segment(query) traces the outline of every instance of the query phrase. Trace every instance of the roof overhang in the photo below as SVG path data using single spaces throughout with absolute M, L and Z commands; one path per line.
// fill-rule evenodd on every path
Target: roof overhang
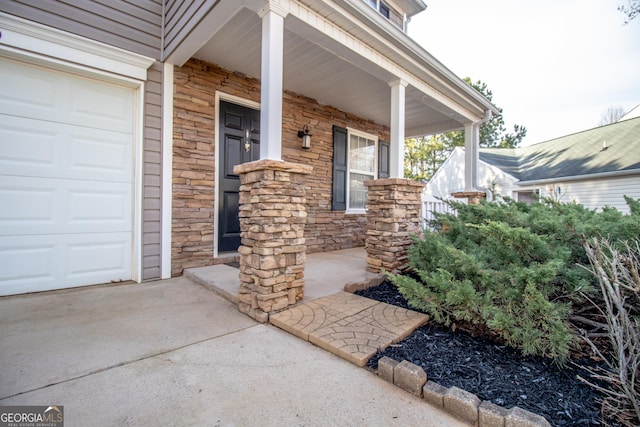
M 487 110 L 498 114 L 498 109 L 410 38 L 361 0 L 316 0 L 284 1 L 280 3 L 289 10 L 285 19 L 284 48 L 284 89 L 304 95 L 326 104 L 384 125 L 389 125 L 391 109 L 389 82 L 401 79 L 407 82 L 405 110 L 405 137 L 418 136 L 462 129 L 465 124 L 482 120 Z M 256 78 L 260 78 L 261 56 L 261 20 L 256 12 L 264 5 L 264 0 L 219 0 L 203 18 L 200 24 L 167 61 L 180 66 L 192 56 Z M 420 1 L 406 0 L 419 8 L 425 5 Z
M 393 0 L 406 14 L 408 18 L 409 18 L 427 9 L 427 5 L 421 0 Z M 355 0 L 353 1 L 359 1 Z

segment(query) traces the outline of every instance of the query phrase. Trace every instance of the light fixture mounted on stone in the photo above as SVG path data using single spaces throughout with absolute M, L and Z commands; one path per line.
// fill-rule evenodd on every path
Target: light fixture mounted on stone
M 311 136 L 313 136 L 309 133 L 309 129 L 308 125 L 304 125 L 303 130 L 299 130 L 297 134 L 298 138 L 302 138 L 302 148 L 305 149 L 310 149 L 311 143 Z

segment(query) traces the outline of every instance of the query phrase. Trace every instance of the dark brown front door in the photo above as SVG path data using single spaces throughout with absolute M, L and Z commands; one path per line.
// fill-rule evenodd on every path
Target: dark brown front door
M 238 217 L 239 205 L 239 189 L 240 185 L 239 176 L 233 173 L 234 166 L 250 161 L 259 160 L 260 112 L 256 110 L 227 102 L 220 101 L 220 157 L 218 177 L 219 181 L 218 218 L 218 252 L 236 251 L 240 244 L 240 226 Z

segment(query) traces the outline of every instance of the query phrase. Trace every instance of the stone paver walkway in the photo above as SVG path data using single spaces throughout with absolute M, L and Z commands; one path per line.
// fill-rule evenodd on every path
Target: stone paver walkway
M 304 303 L 270 316 L 270 323 L 290 333 L 317 345 L 359 366 L 363 366 L 378 350 L 400 341 L 428 321 L 428 316 L 412 311 L 345 292 L 341 292 Z

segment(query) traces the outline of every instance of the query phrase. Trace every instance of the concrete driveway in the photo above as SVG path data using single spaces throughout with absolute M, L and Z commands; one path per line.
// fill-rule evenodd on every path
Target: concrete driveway
M 65 426 L 258 426 L 414 426 L 465 426 L 462 422 L 378 378 L 373 374 L 272 326 L 259 324 L 237 311 L 236 307 L 207 289 L 183 277 L 153 283 L 113 285 L 0 298 L 0 405 L 64 405 Z

